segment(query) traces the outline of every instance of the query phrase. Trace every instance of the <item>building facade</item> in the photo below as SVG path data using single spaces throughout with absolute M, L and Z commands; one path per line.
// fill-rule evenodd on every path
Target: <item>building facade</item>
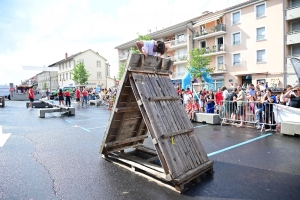
M 297 78 L 294 70 L 289 60 L 292 57 L 300 57 L 300 0 L 250 0 L 216 12 L 203 12 L 201 16 L 164 29 L 149 35 L 155 40 L 162 40 L 169 48 L 164 57 L 170 57 L 174 62 L 171 78 L 173 82 L 180 83 L 187 70 L 188 60 L 190 59 L 189 52 L 194 48 L 204 48 L 206 53 L 202 56 L 208 56 L 212 59 L 209 67 L 214 68 L 214 72 L 211 74 L 214 89 L 224 85 L 228 87 L 233 83 L 243 84 L 248 83 L 268 82 L 269 86 L 279 88 L 283 88 L 288 84 L 292 85 Z M 125 63 L 131 47 L 135 47 L 135 40 L 131 41 L 116 47 L 118 51 L 119 64 Z M 202 84 L 202 80 L 198 80 Z
M 106 59 L 93 50 L 89 49 L 90 50 L 83 51 L 68 57 L 67 52 L 65 55 L 65 59 L 59 61 L 47 67 L 58 67 L 57 78 L 57 82 L 58 88 L 62 88 L 66 86 L 76 86 L 77 84 L 72 78 L 72 72 L 74 68 L 78 62 L 82 62 L 90 75 L 88 80 L 86 84 L 87 87 L 94 87 L 98 86 L 104 89 L 107 85 L 107 76 L 109 76 L 109 65 Z

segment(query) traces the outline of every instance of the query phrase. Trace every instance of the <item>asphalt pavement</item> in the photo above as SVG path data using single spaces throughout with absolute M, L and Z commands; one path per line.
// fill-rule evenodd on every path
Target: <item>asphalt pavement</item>
M 0 146 L 0 199 L 94 199 L 227 199 L 300 199 L 300 137 L 285 136 L 277 132 L 260 132 L 253 128 L 240 128 L 229 126 L 209 125 L 194 122 L 196 136 L 199 137 L 209 157 L 214 163 L 214 169 L 215 173 L 211 176 L 203 175 L 200 183 L 193 186 L 183 194 L 179 194 L 173 191 L 121 167 L 103 159 L 98 151 L 100 147 L 110 113 L 105 106 L 98 107 L 90 106 L 82 108 L 75 105 L 76 111 L 75 116 L 61 116 L 59 112 L 46 114 L 46 118 L 38 118 L 37 109 L 26 110 L 26 102 L 6 101 L 6 108 L 0 108 L 0 124 L 2 131 Z M 144 144 L 151 146 L 151 141 L 147 140 Z

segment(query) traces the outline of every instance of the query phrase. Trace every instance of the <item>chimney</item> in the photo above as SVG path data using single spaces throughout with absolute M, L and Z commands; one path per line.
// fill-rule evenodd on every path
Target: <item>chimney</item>
M 67 52 L 66 54 L 65 52 L 65 58 L 67 61 L 68 56 Z

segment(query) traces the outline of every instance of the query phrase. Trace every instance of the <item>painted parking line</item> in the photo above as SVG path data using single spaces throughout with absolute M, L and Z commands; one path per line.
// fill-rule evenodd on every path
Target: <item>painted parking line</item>
M 91 131 L 83 127 L 79 127 L 82 129 L 88 132 L 92 132 Z
M 70 123 L 73 121 L 83 121 L 97 119 L 108 119 L 106 118 L 91 118 L 87 119 L 75 120 L 64 120 Z
M 208 154 L 208 156 L 212 156 L 223 152 L 237 147 L 244 145 L 249 143 L 263 138 L 269 136 L 273 134 L 271 133 L 270 133 L 254 138 L 241 143 L 239 143 L 235 145 L 219 150 Z
M 196 126 L 193 128 L 198 128 L 207 126 L 209 125 L 202 125 L 198 126 Z

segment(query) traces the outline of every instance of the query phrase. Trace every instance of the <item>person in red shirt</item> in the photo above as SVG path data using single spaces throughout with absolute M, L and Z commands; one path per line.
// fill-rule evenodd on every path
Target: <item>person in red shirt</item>
M 80 106 L 80 94 L 81 96 L 80 91 L 78 87 L 75 92 L 76 101 L 78 106 Z
M 57 92 L 59 103 L 60 106 L 61 104 L 65 106 L 64 101 L 64 95 L 62 89 L 59 89 L 59 90 L 58 94 Z
M 88 93 L 86 89 L 84 89 L 82 93 L 82 108 L 85 101 L 85 105 L 87 105 L 87 101 Z
M 191 120 L 192 105 L 191 100 L 187 100 L 187 104 L 185 106 L 185 110 L 188 115 L 189 119 Z
M 67 90 L 64 94 L 65 98 L 66 96 L 65 103 L 66 101 L 66 106 L 72 107 L 71 106 L 71 101 L 70 96 L 71 96 L 69 91 Z
M 32 87 L 31 87 L 28 92 L 28 97 L 30 101 L 30 103 L 28 107 L 28 110 L 31 110 L 33 105 L 34 99 L 34 93 Z
M 192 91 L 191 92 L 190 88 L 187 88 L 187 93 L 193 96 Z
M 220 111 L 221 113 L 221 107 L 223 98 L 222 93 L 220 89 L 221 88 L 218 88 L 216 93 L 215 94 L 215 99 L 214 97 L 217 110 L 218 115 Z
M 198 103 L 197 103 L 196 99 L 193 99 L 192 102 L 192 110 L 190 118 L 192 119 L 192 122 L 195 121 L 195 113 L 199 113 L 200 108 Z

